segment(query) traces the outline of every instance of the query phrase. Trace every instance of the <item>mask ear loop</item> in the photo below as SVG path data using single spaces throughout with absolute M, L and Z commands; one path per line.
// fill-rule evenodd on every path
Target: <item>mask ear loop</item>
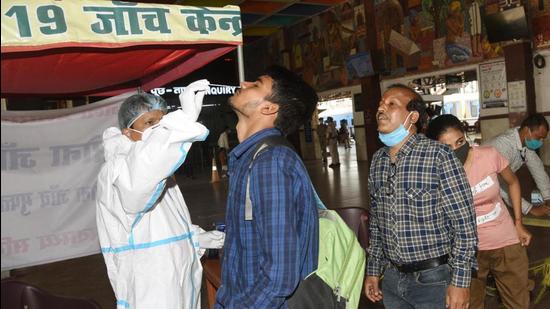
M 137 120 L 138 119 L 146 113 L 147 112 L 143 112 L 141 113 L 130 122 L 127 126 L 127 128 L 129 128 L 130 129 L 134 122 L 135 123 Z
M 132 128 L 127 128 L 127 129 L 143 135 L 143 132 Z
M 404 122 L 404 125 L 412 114 L 413 112 L 414 111 L 410 111 L 407 117 Z M 409 131 L 413 124 L 412 121 L 407 129 L 407 131 Z
M 409 102 L 408 104 L 407 102 L 407 107 L 413 102 L 417 104 L 420 103 L 424 104 L 423 100 L 421 99 L 416 98 L 412 98 Z M 409 114 L 406 119 L 405 122 L 409 119 L 410 115 L 412 115 L 413 112 L 419 112 L 415 110 L 411 110 L 413 111 L 409 111 Z M 414 123 L 411 122 L 408 128 L 407 129 L 408 132 Z

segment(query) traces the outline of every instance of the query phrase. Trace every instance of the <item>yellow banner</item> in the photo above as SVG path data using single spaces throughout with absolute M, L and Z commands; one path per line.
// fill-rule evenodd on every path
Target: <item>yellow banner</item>
M 137 3 L 118 1 L 32 0 L 1 0 L 2 15 L 1 20 L 1 42 L 2 52 L 34 50 L 71 46 L 116 47 L 147 44 L 187 44 L 210 43 L 240 44 L 242 40 L 242 30 L 239 6 L 227 6 L 220 8 Z

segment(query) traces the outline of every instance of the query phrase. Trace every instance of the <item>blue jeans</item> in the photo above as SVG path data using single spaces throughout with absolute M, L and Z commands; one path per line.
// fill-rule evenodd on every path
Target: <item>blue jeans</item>
M 451 269 L 446 263 L 434 268 L 422 271 L 411 273 L 401 273 L 395 267 L 391 266 L 386 269 L 382 281 L 383 303 L 386 308 L 397 309 L 438 309 L 445 308 L 446 292 L 451 279 Z

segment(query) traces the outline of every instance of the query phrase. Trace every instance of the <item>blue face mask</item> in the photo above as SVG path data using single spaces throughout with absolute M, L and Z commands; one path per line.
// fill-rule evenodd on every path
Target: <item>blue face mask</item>
M 409 126 L 409 129 L 405 129 L 404 125 L 402 124 L 396 129 L 393 131 L 389 133 L 383 133 L 379 132 L 379 139 L 387 146 L 391 147 L 396 145 L 403 141 L 408 135 L 409 133 L 410 126 L 412 126 L 412 122 Z M 411 114 L 410 112 L 405 121 L 405 124 Z
M 536 150 L 542 146 L 543 144 L 544 143 L 540 140 L 536 139 L 526 139 L 525 141 L 526 147 L 532 150 Z M 531 136 L 531 132 L 529 129 L 529 133 Z
M 532 150 L 536 150 L 542 146 L 543 144 L 543 142 L 539 140 L 526 140 L 526 147 Z

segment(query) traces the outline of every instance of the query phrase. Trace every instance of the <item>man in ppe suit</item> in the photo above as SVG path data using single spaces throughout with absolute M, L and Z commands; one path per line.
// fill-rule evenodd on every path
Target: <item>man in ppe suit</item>
M 145 93 L 133 95 L 126 99 L 121 106 L 118 114 L 119 128 L 111 127 L 104 131 L 103 140 L 106 161 L 98 176 L 97 220 L 99 239 L 109 276 L 117 301 L 117 308 L 156 308 L 200 308 L 200 293 L 202 273 L 200 258 L 206 248 L 221 248 L 225 235 L 219 231 L 206 232 L 191 223 L 189 213 L 182 195 L 173 177 L 174 172 L 184 161 L 192 142 L 205 140 L 209 131 L 196 121 L 200 112 L 204 95 L 209 83 L 206 79 L 191 83 L 179 97 L 182 109 L 166 114 L 166 102 L 160 97 Z

